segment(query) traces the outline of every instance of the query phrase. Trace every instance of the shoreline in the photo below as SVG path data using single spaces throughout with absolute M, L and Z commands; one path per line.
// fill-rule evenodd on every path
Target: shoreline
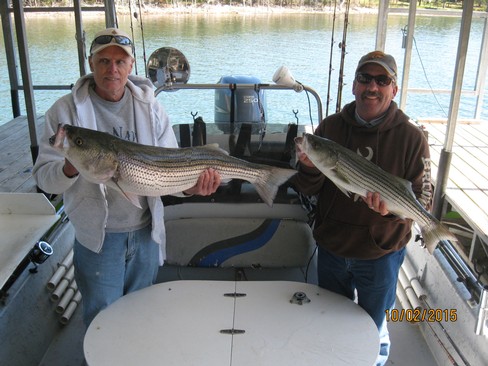
M 303 14 L 334 14 L 334 7 L 325 6 L 319 7 L 305 7 L 307 6 L 289 8 L 277 6 L 252 6 L 215 4 L 215 5 L 204 4 L 197 6 L 164 6 L 144 5 L 141 13 L 145 16 L 160 16 L 191 15 L 238 15 L 242 16 L 251 15 L 280 15 Z M 462 17 L 462 10 L 454 9 L 416 9 L 416 16 L 445 16 Z M 65 14 L 73 15 L 72 11 L 58 11 L 59 7 L 55 7 L 50 12 L 47 7 L 42 7 L 47 11 L 29 10 L 27 6 L 24 10 L 25 17 L 44 17 L 61 16 Z M 379 9 L 367 7 L 354 6 L 349 9 L 349 14 L 377 14 Z M 99 16 L 104 11 L 95 5 L 92 10 L 87 10 L 91 6 L 84 6 L 83 17 Z M 118 6 L 117 13 L 121 15 L 126 15 L 139 13 L 139 8 L 135 7 L 131 9 L 127 6 Z M 388 14 L 391 15 L 408 15 L 410 9 L 406 8 L 390 8 Z M 486 17 L 488 13 L 480 11 L 473 11 L 473 17 Z M 335 10 L 337 14 L 344 14 L 345 10 L 338 6 Z

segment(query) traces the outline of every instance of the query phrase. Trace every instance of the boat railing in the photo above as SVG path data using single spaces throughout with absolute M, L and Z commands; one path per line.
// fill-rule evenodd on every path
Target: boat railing
M 169 83 L 158 87 L 155 91 L 155 95 L 157 96 L 162 92 L 170 92 L 172 91 L 194 89 L 192 90 L 213 89 L 217 90 L 222 89 L 234 90 L 241 89 L 247 89 L 254 90 L 258 92 L 261 90 L 294 90 L 294 87 L 275 84 L 262 83 L 254 84 L 242 84 L 238 83 L 222 84 L 209 83 L 193 84 L 181 84 Z M 319 123 L 323 118 L 323 109 L 320 95 L 312 88 L 302 84 L 304 91 L 313 95 L 317 104 L 317 116 Z

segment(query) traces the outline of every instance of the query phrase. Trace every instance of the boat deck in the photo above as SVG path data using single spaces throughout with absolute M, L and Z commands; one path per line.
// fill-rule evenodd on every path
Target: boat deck
M 26 117 L 19 117 L 0 127 L 0 192 L 36 192 L 37 188 L 31 174 L 33 164 L 29 147 L 30 146 L 29 135 Z M 420 327 L 407 322 L 393 322 L 389 324 L 390 335 L 392 342 L 391 354 L 387 365 L 404 366 L 415 364 L 421 366 L 431 366 L 438 365 L 424 340 Z M 60 362 L 67 366 L 73 365 L 78 366 L 83 363 L 82 347 L 84 328 L 81 322 L 81 307 L 75 313 L 71 321 L 65 328 L 58 339 L 54 339 L 48 351 L 39 365 L 46 365 Z M 43 116 L 38 118 L 37 129 L 37 135 L 39 140 L 42 132 Z
M 460 123 L 456 124 L 455 136 L 452 151 L 452 159 L 446 191 L 446 200 L 453 210 L 459 213 L 474 233 L 472 242 L 467 249 L 467 255 L 471 262 L 476 249 L 477 237 L 487 252 L 488 240 L 488 212 L 487 208 L 488 200 L 488 122 L 479 122 L 477 123 Z M 432 163 L 432 179 L 436 181 L 440 155 L 444 145 L 447 125 L 443 123 L 428 123 L 422 122 L 428 132 Z

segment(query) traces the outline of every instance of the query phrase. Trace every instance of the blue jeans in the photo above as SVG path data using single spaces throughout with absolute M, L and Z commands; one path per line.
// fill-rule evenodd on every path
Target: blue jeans
M 385 364 L 389 354 L 390 342 L 386 321 L 386 310 L 390 310 L 394 307 L 396 298 L 396 289 L 399 270 L 405 256 L 405 248 L 374 260 L 349 259 L 336 256 L 319 246 L 318 250 L 317 269 L 319 286 L 354 300 L 357 293 L 357 302 L 372 318 L 378 328 L 380 341 L 380 351 L 375 365 L 381 366 Z
M 103 309 L 127 293 L 152 285 L 155 281 L 159 265 L 159 245 L 151 239 L 151 224 L 145 228 L 131 232 L 121 233 L 106 233 L 101 253 L 96 253 L 88 249 L 75 240 L 73 261 L 75 269 L 75 279 L 82 296 L 83 310 L 83 320 L 87 327 L 97 314 Z

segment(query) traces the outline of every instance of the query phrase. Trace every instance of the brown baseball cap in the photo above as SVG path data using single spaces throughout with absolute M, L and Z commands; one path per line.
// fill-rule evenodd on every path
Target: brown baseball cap
M 396 81 L 397 79 L 397 66 L 394 57 L 381 51 L 377 50 L 369 53 L 363 56 L 359 61 L 358 65 L 356 69 L 356 73 L 365 65 L 369 63 L 374 63 L 379 65 L 383 67 L 389 75 L 391 77 Z

